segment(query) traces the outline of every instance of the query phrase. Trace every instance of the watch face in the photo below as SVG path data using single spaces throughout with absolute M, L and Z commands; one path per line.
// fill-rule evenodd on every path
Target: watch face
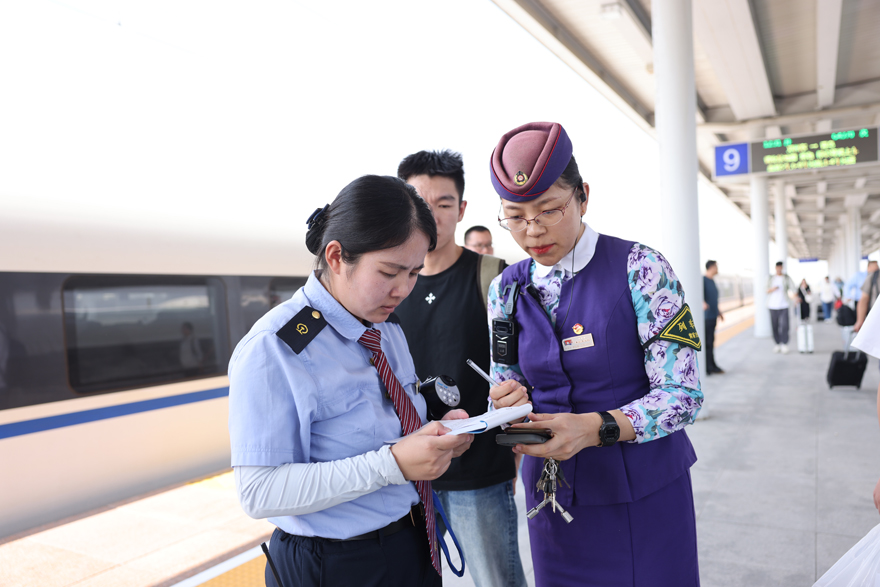
M 620 433 L 620 428 L 614 423 L 603 423 L 600 429 L 600 437 L 602 444 L 606 446 L 614 444 L 619 439 Z

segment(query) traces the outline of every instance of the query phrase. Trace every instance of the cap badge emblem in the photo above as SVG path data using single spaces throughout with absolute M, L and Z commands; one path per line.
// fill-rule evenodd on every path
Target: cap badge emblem
M 584 328 L 580 323 L 576 323 L 572 328 L 575 334 L 579 335 L 583 332 Z
M 528 180 L 528 176 L 522 171 L 518 171 L 514 177 L 514 182 L 517 186 L 521 186 L 525 184 Z

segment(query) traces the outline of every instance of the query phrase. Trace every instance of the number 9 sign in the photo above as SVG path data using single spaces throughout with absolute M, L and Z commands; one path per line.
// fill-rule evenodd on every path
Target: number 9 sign
M 716 177 L 749 173 L 748 156 L 748 143 L 725 145 L 715 147 L 715 173 Z

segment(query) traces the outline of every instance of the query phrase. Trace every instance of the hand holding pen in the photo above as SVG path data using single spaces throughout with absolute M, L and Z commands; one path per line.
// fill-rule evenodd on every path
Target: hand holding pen
M 496 409 L 507 407 L 523 405 L 530 402 L 529 389 L 517 381 L 513 380 L 509 380 L 501 383 L 496 382 L 477 365 L 472 360 L 468 359 L 467 364 L 473 369 L 485 380 L 490 384 L 490 398 L 493 404 Z

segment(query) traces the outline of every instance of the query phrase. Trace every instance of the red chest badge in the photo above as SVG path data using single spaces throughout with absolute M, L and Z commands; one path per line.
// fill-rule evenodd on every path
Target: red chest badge
M 584 328 L 583 327 L 580 323 L 576 323 L 572 328 L 575 334 L 579 335 L 583 332 Z

